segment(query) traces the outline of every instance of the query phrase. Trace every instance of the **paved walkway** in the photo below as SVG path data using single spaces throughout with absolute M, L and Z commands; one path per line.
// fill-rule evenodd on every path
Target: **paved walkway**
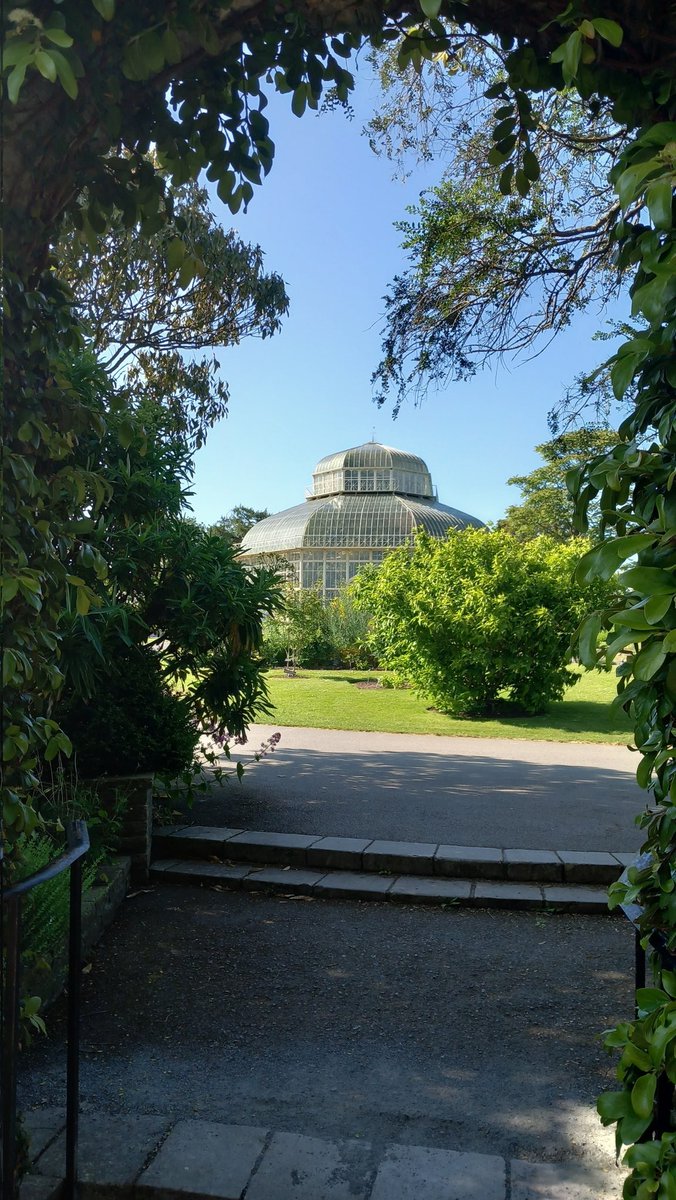
M 552 914 L 547 895 L 580 891 L 578 910 L 605 908 L 601 875 L 616 871 L 642 841 L 633 821 L 644 800 L 632 777 L 636 758 L 620 747 L 284 729 L 276 753 L 198 803 L 188 820 L 207 828 L 198 904 L 170 883 L 135 894 L 132 911 L 110 933 L 86 986 L 82 1161 L 85 1200 L 109 1194 L 223 1200 L 618 1200 L 623 1172 L 613 1166 L 609 1132 L 600 1130 L 592 1099 L 609 1081 L 610 1068 L 598 1048 L 598 1031 L 627 1009 L 631 980 L 631 937 L 623 921 Z M 22 1200 L 50 1200 L 60 1168 L 61 1115 L 44 1106 L 58 1101 L 62 1068 L 56 1045 L 37 1047 L 27 1091 L 36 1146 L 43 1149 Z M 409 907 L 439 886 L 455 899 L 468 863 L 474 864 L 466 898 L 478 908 L 433 913 Z M 332 904 L 337 876 L 355 897 L 368 882 L 404 904 Z M 504 888 L 524 891 L 518 907 L 544 906 L 548 914 L 504 912 Z M 241 756 L 244 760 L 275 729 L 258 726 Z M 180 876 L 186 863 L 165 859 L 164 879 Z M 229 885 L 245 889 L 225 896 L 219 872 L 233 874 Z M 358 856 L 352 874 L 334 855 Z M 272 866 L 257 869 L 261 847 Z M 384 871 L 404 871 L 396 883 Z
M 616 852 L 639 849 L 643 837 L 633 821 L 645 804 L 645 795 L 634 782 L 637 756 L 622 746 L 351 732 L 284 727 L 277 750 L 249 769 L 241 785 L 232 778 L 226 787 L 197 802 L 190 818 L 200 825 L 223 825 L 245 829 L 331 836 L 432 842 L 466 846 L 495 846 Z M 237 755 L 246 765 L 256 747 L 275 730 L 274 726 L 253 726 L 248 743 Z
M 409 1144 L 376 1145 L 357 1139 L 328 1140 L 260 1127 L 191 1120 L 170 1123 L 158 1116 L 121 1117 L 101 1116 L 82 1124 L 80 1147 L 81 1195 L 131 1195 L 148 1199 L 171 1196 L 223 1200 L 613 1200 L 618 1196 L 623 1173 L 617 1168 L 582 1167 L 576 1164 L 547 1164 Z M 65 1146 L 61 1112 L 45 1110 L 30 1117 L 34 1151 L 38 1156 L 33 1175 L 22 1189 L 21 1200 L 51 1200 L 57 1196 Z

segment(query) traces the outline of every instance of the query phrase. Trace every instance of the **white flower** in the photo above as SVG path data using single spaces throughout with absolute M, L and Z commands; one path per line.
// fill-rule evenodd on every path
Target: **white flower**
M 8 20 L 17 26 L 16 32 L 21 32 L 27 27 L 32 24 L 41 29 L 44 27 L 42 21 L 28 9 L 18 7 L 11 10 L 8 14 Z

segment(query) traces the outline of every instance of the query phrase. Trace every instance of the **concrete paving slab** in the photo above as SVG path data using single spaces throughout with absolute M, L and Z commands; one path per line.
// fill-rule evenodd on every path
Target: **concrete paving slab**
M 545 885 L 543 891 L 545 906 L 555 906 L 571 912 L 592 912 L 601 913 L 608 912 L 607 897 L 607 890 L 603 887 L 590 887 L 574 886 L 558 887 Z
M 560 1164 L 546 1164 L 513 1160 L 511 1164 L 511 1200 L 619 1200 L 624 1176 L 620 1169 L 613 1173 L 597 1168 L 568 1163 Z
M 233 856 L 243 860 L 257 862 L 282 863 L 299 866 L 306 866 L 306 850 L 318 840 L 317 835 L 310 835 L 289 833 L 246 831 L 229 840 L 228 850 Z
M 363 854 L 362 859 L 364 871 L 386 871 L 395 873 L 404 872 L 414 874 L 432 874 L 434 857 L 438 848 L 437 843 L 373 840 Z
M 30 1174 L 22 1179 L 19 1189 L 19 1200 L 58 1200 L 63 1187 L 63 1178 L 49 1178 L 45 1176 Z
M 395 881 L 396 876 L 384 876 L 364 873 L 334 871 L 326 874 L 316 885 L 313 890 L 313 894 L 327 897 L 372 898 L 384 897 L 389 891 Z
M 315 842 L 307 851 L 307 866 L 322 866 L 327 868 L 360 869 L 362 865 L 362 854 L 372 839 L 364 839 L 336 837 L 324 837 Z
M 505 1161 L 497 1156 L 456 1152 L 420 1146 L 392 1145 L 387 1148 L 384 1159 L 377 1172 L 370 1200 L 505 1200 Z
M 511 881 L 526 882 L 532 881 L 563 882 L 563 866 L 555 851 L 551 850 L 525 849 L 510 849 L 504 849 L 504 859 L 507 879 Z
M 265 1146 L 268 1132 L 260 1127 L 227 1125 L 211 1122 L 185 1120 L 177 1123 L 151 1164 L 139 1177 L 136 1188 L 141 1195 L 151 1190 L 160 1191 L 164 1197 L 179 1196 L 184 1200 L 190 1197 L 218 1197 L 224 1200 L 238 1200 L 247 1184 Z
M 409 902 L 431 902 L 436 901 L 440 903 L 458 901 L 467 901 L 470 897 L 473 885 L 470 881 L 436 878 L 410 877 L 397 878 L 387 895 L 391 898 Z
M 102 1186 L 129 1186 L 135 1180 L 149 1155 L 158 1144 L 169 1123 L 165 1117 L 154 1115 L 107 1116 L 104 1122 L 95 1114 L 84 1114 L 80 1124 L 78 1174 L 81 1181 Z M 65 1135 L 61 1134 L 37 1161 L 33 1172 L 52 1178 L 63 1176 L 65 1157 Z
M 502 849 L 493 847 L 439 845 L 434 858 L 434 872 L 438 875 L 462 878 L 502 879 L 505 875 Z
M 476 881 L 472 900 L 475 905 L 481 907 L 517 909 L 533 909 L 542 908 L 544 904 L 543 893 L 541 888 L 535 885 L 523 883 L 493 882 Z
M 206 857 L 223 852 L 224 843 L 233 837 L 243 832 L 242 828 L 206 826 L 196 826 L 189 827 L 161 827 L 154 831 L 153 838 L 155 853 L 168 856 L 192 855 L 196 857 Z
M 164 880 L 169 881 L 220 884 L 225 887 L 239 888 L 244 880 L 251 872 L 251 864 L 221 864 L 207 863 L 196 860 L 161 860 L 151 865 L 151 875 L 158 871 Z
M 241 884 L 246 891 L 258 891 L 293 892 L 308 895 L 323 878 L 322 872 L 293 868 L 286 869 L 270 867 L 265 869 L 250 871 Z
M 624 869 L 635 864 L 639 856 L 638 851 L 634 853 L 628 852 L 619 852 L 613 851 L 612 853 L 614 858 L 616 858 L 621 867 Z
M 247 1200 L 356 1200 L 368 1194 L 367 1188 L 373 1172 L 370 1163 L 370 1146 L 355 1140 L 331 1141 L 289 1133 L 276 1133 L 250 1183 L 246 1194 Z
M 65 1110 L 59 1106 L 22 1112 L 22 1120 L 25 1131 L 29 1138 L 29 1150 L 31 1162 L 40 1156 L 48 1145 L 65 1127 Z
M 610 884 L 619 877 L 619 866 L 616 858 L 611 852 L 592 852 L 557 850 L 557 854 L 563 864 L 564 872 L 564 881 L 571 884 L 588 883 Z

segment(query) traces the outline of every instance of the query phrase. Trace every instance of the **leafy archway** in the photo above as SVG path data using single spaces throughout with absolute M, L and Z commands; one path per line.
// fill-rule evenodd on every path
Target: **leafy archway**
M 95 598 L 88 579 L 98 564 L 75 512 L 95 513 L 103 498 L 100 477 L 70 463 L 71 448 L 91 429 L 92 415 L 79 403 L 59 365 L 64 347 L 77 351 L 82 340 L 52 250 L 65 215 L 94 250 L 115 211 L 142 233 L 155 233 L 172 214 L 171 188 L 206 172 L 233 213 L 248 201 L 272 162 L 274 149 L 264 111 L 266 88 L 288 92 L 294 114 L 316 106 L 325 87 L 345 98 L 352 83 L 346 60 L 366 38 L 377 44 L 401 38 L 400 62 L 417 64 L 449 49 L 448 25 L 469 26 L 501 42 L 505 67 L 486 94 L 499 103 L 490 162 L 502 167 L 501 186 L 525 194 L 539 173 L 531 137 L 536 119 L 532 97 L 549 89 L 575 88 L 592 113 L 600 97 L 633 135 L 611 172 L 619 206 L 614 231 L 618 268 L 632 277 L 632 308 L 648 328 L 619 347 L 610 372 L 618 399 L 632 386 L 637 399 L 615 446 L 571 477 L 581 527 L 590 501 L 598 496 L 608 538 L 583 559 L 579 575 L 608 577 L 636 555 L 624 578 L 629 593 L 621 609 L 594 615 L 582 628 L 581 651 L 587 663 L 626 650 L 619 699 L 630 713 L 641 758 L 637 781 L 653 788 L 654 806 L 646 820 L 650 865 L 633 876 L 625 893 L 641 902 L 645 938 L 660 930 L 669 949 L 676 949 L 676 746 L 673 711 L 676 694 L 676 468 L 676 288 L 673 190 L 676 179 L 676 11 L 653 0 L 509 0 L 422 0 L 418 3 L 243 0 L 228 6 L 214 0 L 143 0 L 116 8 L 114 0 L 33 0 L 6 13 L 3 44 L 4 254 L 4 409 L 2 610 L 4 699 L 4 829 L 8 838 L 30 826 L 35 765 L 68 745 L 50 716 L 51 698 L 59 688 L 57 618 L 68 589 L 75 589 L 80 612 Z M 651 1135 L 658 1076 L 676 1077 L 676 974 L 661 971 L 661 987 L 639 996 L 640 1019 L 619 1027 L 610 1040 L 621 1049 L 622 1090 L 601 1101 L 602 1114 L 626 1144 Z M 632 1151 L 633 1172 L 625 1196 L 676 1196 L 676 1134 L 669 1133 Z M 201 264 L 181 243 L 179 217 L 166 264 L 188 283 Z M 82 565 L 78 576 L 68 576 L 68 559 Z

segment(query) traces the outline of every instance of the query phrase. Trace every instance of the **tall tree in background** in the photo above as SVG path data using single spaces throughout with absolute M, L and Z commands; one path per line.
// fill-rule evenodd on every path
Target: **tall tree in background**
M 617 443 L 617 432 L 611 429 L 585 427 L 575 430 L 570 430 L 535 448 L 545 462 L 526 475 L 510 477 L 507 482 L 520 488 L 522 493 L 522 503 L 509 506 L 504 519 L 497 526 L 521 542 L 544 535 L 558 542 L 564 542 L 580 535 L 575 523 L 575 503 L 566 483 L 569 472 L 580 469 L 590 458 L 610 451 Z M 590 506 L 587 516 L 590 536 L 598 537 L 601 514 L 599 504 L 597 500 Z
M 229 513 L 219 519 L 215 524 L 210 527 L 210 533 L 219 535 L 234 544 L 239 544 L 249 530 L 256 524 L 271 515 L 267 509 L 259 510 L 243 505 L 236 505 Z
M 102 237 L 92 239 L 90 233 L 68 222 L 57 248 L 62 274 L 73 290 L 77 315 L 94 351 L 105 361 L 109 371 L 127 384 L 135 395 L 141 390 L 150 398 L 168 406 L 183 423 L 187 434 L 196 447 L 203 443 L 208 427 L 225 415 L 229 394 L 213 350 L 235 345 L 247 337 L 267 338 L 278 331 L 289 304 L 281 276 L 263 271 L 263 252 L 219 225 L 210 209 L 207 191 L 192 180 L 175 189 L 157 228 L 149 233 L 136 224 L 127 226 L 120 212 Z M 210 352 L 197 358 L 199 350 Z

